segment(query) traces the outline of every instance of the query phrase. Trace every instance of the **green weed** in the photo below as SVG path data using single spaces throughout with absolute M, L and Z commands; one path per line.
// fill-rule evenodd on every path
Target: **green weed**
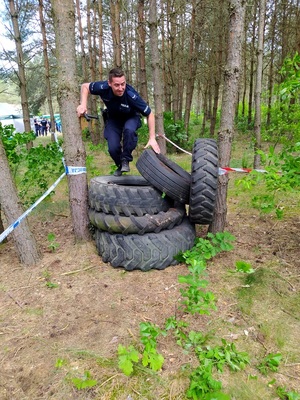
M 82 377 L 74 377 L 70 378 L 71 383 L 75 386 L 77 390 L 79 390 L 88 389 L 97 385 L 98 381 L 91 378 L 91 374 L 89 371 L 85 371 Z
M 280 364 L 280 362 L 282 359 L 282 355 L 279 353 L 273 354 L 275 353 L 269 353 L 268 355 L 264 357 L 257 367 L 260 372 L 264 375 L 267 375 L 270 371 L 275 372 L 277 372 Z
M 50 233 L 47 235 L 47 239 L 49 243 L 48 246 L 48 248 L 53 252 L 54 252 L 59 248 L 59 244 L 60 243 L 56 242 L 56 235 L 54 233 Z

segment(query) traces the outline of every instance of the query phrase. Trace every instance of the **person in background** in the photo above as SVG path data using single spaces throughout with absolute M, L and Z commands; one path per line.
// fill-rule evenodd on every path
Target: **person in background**
M 34 118 L 34 122 L 35 132 L 36 137 L 38 137 L 40 134 L 41 129 L 41 125 L 38 119 L 39 118 Z
M 145 147 L 151 146 L 156 153 L 160 153 L 160 149 L 155 137 L 155 118 L 149 106 L 132 86 L 126 83 L 126 78 L 124 72 L 119 68 L 115 68 L 109 71 L 108 80 L 85 83 L 81 84 L 81 95 L 80 104 L 77 108 L 77 117 L 84 115 L 87 111 L 87 101 L 90 94 L 100 96 L 106 107 L 107 111 L 107 119 L 104 130 L 104 136 L 107 141 L 109 154 L 116 164 L 117 168 L 113 175 L 117 176 L 121 176 L 123 172 L 130 172 L 129 163 L 133 160 L 132 151 L 136 148 L 138 140 L 137 131 L 141 124 L 141 115 L 147 118 L 147 123 L 149 131 L 149 140 Z
M 41 135 L 43 136 L 47 136 L 47 119 L 43 117 L 41 121 Z
M 61 133 L 61 124 L 59 120 L 57 118 L 55 121 L 56 128 L 56 132 L 57 131 Z

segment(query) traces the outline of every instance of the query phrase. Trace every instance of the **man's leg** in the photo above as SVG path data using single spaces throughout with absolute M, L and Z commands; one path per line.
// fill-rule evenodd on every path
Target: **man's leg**
M 104 136 L 107 141 L 108 145 L 108 150 L 111 157 L 114 161 L 118 168 L 119 167 L 121 166 L 121 153 L 122 155 L 121 140 L 122 136 L 123 124 L 113 119 L 109 119 L 106 124 L 105 127 L 104 132 Z
M 137 130 L 141 125 L 141 120 L 139 115 L 137 115 L 127 120 L 124 125 L 123 134 L 123 151 L 121 155 L 121 160 L 123 161 L 127 161 L 127 164 L 128 163 L 133 160 L 132 153 L 132 151 L 136 148 L 138 141 L 138 137 L 136 132 Z

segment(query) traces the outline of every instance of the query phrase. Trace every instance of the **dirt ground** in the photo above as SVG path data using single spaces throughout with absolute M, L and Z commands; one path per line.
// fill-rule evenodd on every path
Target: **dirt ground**
M 159 325 L 174 314 L 180 297 L 178 275 L 187 273 L 187 267 L 182 264 L 166 268 L 162 271 L 152 270 L 148 272 L 135 271 L 127 272 L 104 263 L 98 255 L 93 241 L 85 244 L 74 244 L 70 217 L 65 212 L 41 219 L 39 213 L 30 217 L 30 223 L 43 253 L 42 261 L 34 267 L 24 267 L 19 264 L 11 237 L 0 248 L 0 398 L 4 400 L 69 399 L 183 399 L 188 381 L 181 377 L 180 369 L 190 358 L 170 340 L 160 345 L 160 351 L 166 359 L 159 383 L 153 383 L 151 395 L 141 391 L 141 383 L 137 383 L 136 378 L 126 378 L 117 367 L 117 362 L 109 364 L 109 360 L 116 359 L 118 343 L 127 345 L 138 339 L 139 322 L 150 321 Z M 229 201 L 228 225 L 226 229 L 236 236 L 235 249 L 228 253 L 222 253 L 208 265 L 209 288 L 216 293 L 218 310 L 210 316 L 195 316 L 191 322 L 199 330 L 206 330 L 213 324 L 217 333 L 228 339 L 248 339 L 243 332 L 255 331 L 248 343 L 252 343 L 258 354 L 277 350 L 271 340 L 272 334 L 258 332 L 260 321 L 253 321 L 254 316 L 242 316 L 234 290 L 238 284 L 237 278 L 230 278 L 228 271 L 234 269 L 236 260 L 245 260 L 255 268 L 262 267 L 280 269 L 281 284 L 274 280 L 273 298 L 298 295 L 300 287 L 300 216 L 291 216 L 281 222 L 267 216 L 261 217 L 256 211 L 244 213 L 237 206 L 238 200 L 233 199 Z M 283 373 L 276 375 L 276 381 L 294 390 L 300 389 L 299 328 L 300 315 L 298 301 L 293 309 L 279 310 L 278 320 L 285 318 L 286 329 L 295 331 L 286 351 L 295 357 L 285 361 L 291 368 L 285 367 Z M 98 380 L 98 388 L 79 392 L 67 378 L 86 371 L 90 371 L 92 377 Z M 251 399 L 277 399 L 276 395 L 268 393 L 263 398 L 253 390 L 253 394 L 237 395 L 233 396 L 236 400 Z M 48 232 L 53 232 L 59 247 L 53 252 L 49 247 L 47 236 Z M 206 228 L 197 227 L 199 236 L 204 234 Z M 58 360 L 67 364 L 61 368 L 57 367 Z M 247 373 L 242 377 L 247 382 Z M 266 309 L 267 314 L 275 310 Z M 266 299 L 266 308 L 270 303 Z M 224 384 L 226 390 L 226 374 Z

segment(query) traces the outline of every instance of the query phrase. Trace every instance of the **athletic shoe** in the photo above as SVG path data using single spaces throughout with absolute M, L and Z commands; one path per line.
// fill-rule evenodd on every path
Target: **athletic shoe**
M 122 174 L 121 167 L 118 167 L 113 174 L 115 176 L 122 176 Z
M 122 161 L 121 172 L 130 172 L 129 162 L 127 160 L 124 160 Z

